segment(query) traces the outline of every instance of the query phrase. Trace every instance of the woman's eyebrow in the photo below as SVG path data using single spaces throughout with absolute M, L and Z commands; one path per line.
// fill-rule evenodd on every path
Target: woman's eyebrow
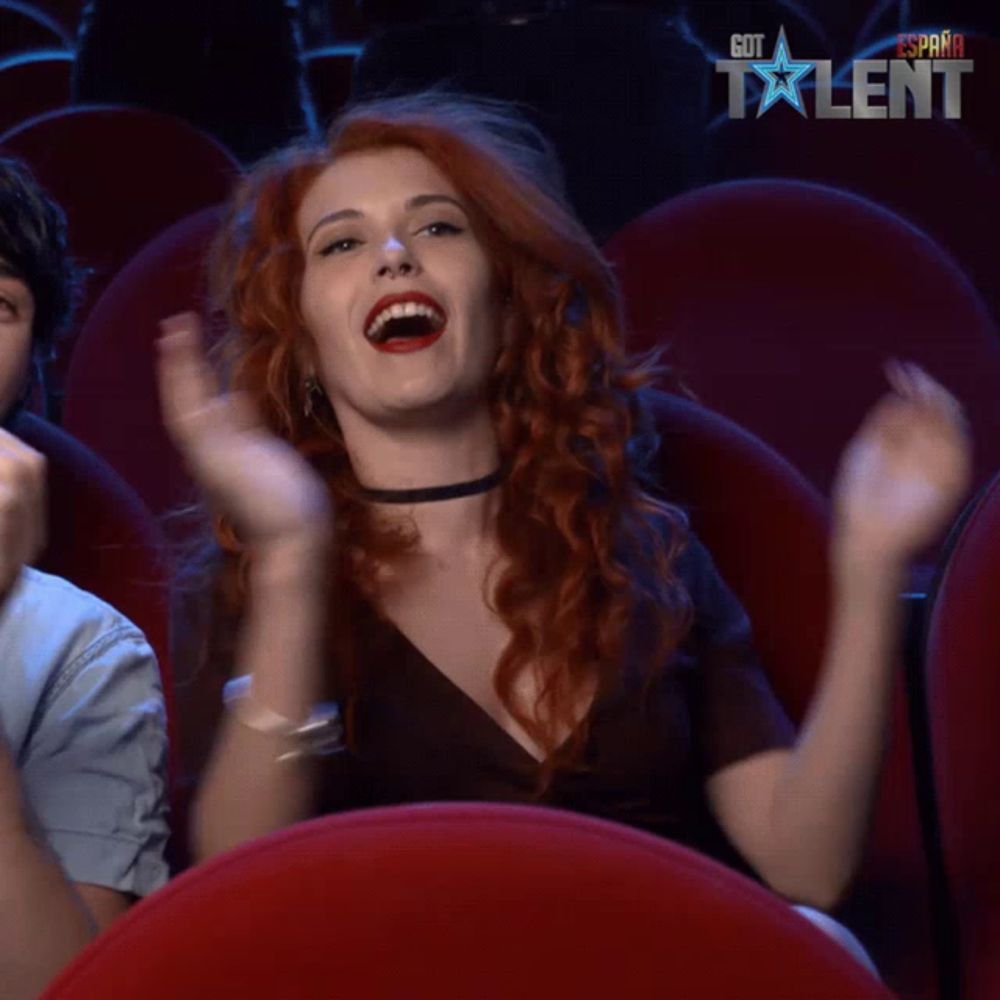
M 446 194 L 421 194 L 412 197 L 405 202 L 404 207 L 405 211 L 411 211 L 422 206 L 439 202 L 451 204 L 466 212 L 465 206 L 458 199 Z M 306 242 L 308 244 L 316 232 L 325 225 L 344 219 L 355 219 L 364 217 L 364 213 L 356 209 L 347 208 L 326 214 L 320 218 L 312 228 L 307 237 Z

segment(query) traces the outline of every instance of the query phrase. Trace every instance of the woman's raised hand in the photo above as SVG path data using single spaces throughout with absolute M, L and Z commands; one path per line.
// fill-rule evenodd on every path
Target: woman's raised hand
M 191 473 L 219 511 L 232 519 L 245 543 L 258 551 L 298 543 L 329 539 L 331 514 L 327 492 L 319 476 L 293 447 L 272 433 L 263 423 L 250 399 L 243 393 L 222 393 L 204 354 L 198 316 L 184 312 L 161 323 L 158 375 L 161 407 L 165 425 Z
M 875 405 L 846 449 L 833 490 L 836 543 L 844 553 L 901 566 L 937 538 L 955 514 L 971 482 L 971 446 L 960 404 L 939 384 L 916 365 L 891 362 L 885 368 L 892 390 Z

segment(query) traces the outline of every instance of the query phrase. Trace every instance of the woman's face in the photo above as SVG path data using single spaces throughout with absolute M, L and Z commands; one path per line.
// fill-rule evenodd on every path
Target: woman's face
M 499 349 L 499 304 L 490 262 L 474 231 L 463 201 L 447 177 L 419 151 L 402 147 L 344 155 L 322 172 L 304 197 L 296 219 L 305 263 L 301 294 L 301 311 L 313 344 L 317 373 L 342 425 L 347 410 L 371 423 L 387 426 L 452 420 L 485 402 L 485 388 Z
M 30 363 L 32 325 L 34 317 L 34 300 L 31 292 L 23 280 L 15 276 L 0 256 L 0 420 L 5 416 L 24 390 Z

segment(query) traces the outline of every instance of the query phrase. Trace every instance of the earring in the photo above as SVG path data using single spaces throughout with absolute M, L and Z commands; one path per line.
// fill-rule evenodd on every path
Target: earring
M 305 398 L 303 406 L 303 411 L 306 418 L 311 420 L 314 416 L 314 404 L 316 399 L 322 395 L 322 389 L 318 381 L 315 376 L 308 376 L 304 382 L 304 388 Z

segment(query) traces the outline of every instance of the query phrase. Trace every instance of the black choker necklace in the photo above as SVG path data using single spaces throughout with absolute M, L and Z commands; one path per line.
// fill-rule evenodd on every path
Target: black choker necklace
M 474 480 L 434 487 L 409 489 L 384 489 L 360 487 L 360 497 L 373 502 L 405 504 L 444 500 L 468 496 L 489 491 L 502 481 L 504 471 L 502 467 L 485 476 Z

